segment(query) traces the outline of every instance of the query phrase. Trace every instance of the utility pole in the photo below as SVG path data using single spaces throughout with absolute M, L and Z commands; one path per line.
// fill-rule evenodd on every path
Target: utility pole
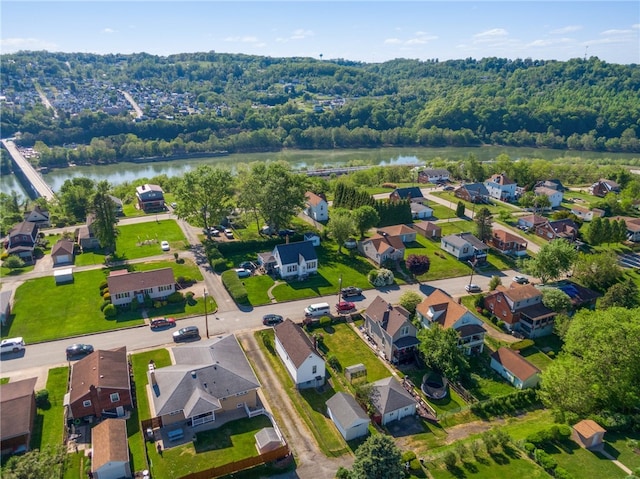
M 208 340 L 210 338 L 209 334 L 208 315 L 207 306 L 208 296 L 207 291 L 208 290 L 204 289 L 203 297 L 204 299 L 205 318 L 206 336 Z

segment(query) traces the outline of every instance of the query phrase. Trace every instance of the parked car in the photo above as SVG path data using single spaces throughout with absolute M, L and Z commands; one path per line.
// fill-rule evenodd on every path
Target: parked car
M 251 276 L 251 271 L 247 269 L 243 268 L 236 268 L 235 270 L 239 278 L 245 278 Z
M 344 246 L 348 249 L 353 249 L 357 247 L 357 243 L 356 239 L 352 238 L 348 238 L 344 243 Z
M 182 328 L 177 331 L 173 333 L 173 339 L 175 342 L 192 339 L 199 338 L 199 329 L 195 326 L 189 326 Z
M 355 303 L 346 301 L 342 301 L 335 305 L 338 313 L 347 313 L 351 312 L 356 309 L 355 308 Z
M 151 320 L 150 323 L 150 327 L 152 330 L 175 326 L 176 323 L 174 318 L 168 318 L 164 317 L 166 318 L 156 318 Z
M 89 344 L 74 344 L 66 348 L 66 356 L 68 360 L 83 357 L 93 352 L 95 348 Z
M 177 208 L 177 206 L 178 206 L 176 202 L 173 202 L 172 201 L 171 206 L 173 209 Z
M 289 229 L 280 229 L 278 233 L 280 237 L 291 236 L 295 234 L 295 230 Z
M 254 263 L 250 261 L 244 261 L 237 266 L 240 268 L 241 268 L 253 271 L 254 270 L 257 268 L 257 265 Z
M 454 187 L 450 185 L 443 187 L 444 192 L 445 191 L 450 191 L 454 190 Z
M 519 284 L 527 284 L 529 283 L 529 279 L 527 277 L 520 275 L 516 275 L 513 277 L 513 281 Z
M 467 284 L 465 287 L 465 290 L 470 293 L 478 293 L 482 291 L 481 287 L 479 285 L 472 283 L 471 284 Z
M 16 337 L 12 338 L 3 339 L 0 343 L 0 354 L 5 353 L 13 353 L 18 352 L 25 349 L 25 345 L 24 341 L 22 337 Z
M 162 241 L 161 243 L 161 247 L 162 251 L 168 251 L 170 250 L 170 246 L 168 241 Z
M 282 322 L 284 318 L 280 315 L 274 314 L 268 314 L 263 316 L 263 325 L 270 326 L 274 326 Z
M 356 296 L 360 296 L 362 293 L 362 289 L 354 286 L 349 286 L 341 289 L 341 294 L 343 298 L 351 297 Z
M 234 239 L 234 235 L 232 230 L 228 228 L 224 229 L 224 234 L 227 239 Z

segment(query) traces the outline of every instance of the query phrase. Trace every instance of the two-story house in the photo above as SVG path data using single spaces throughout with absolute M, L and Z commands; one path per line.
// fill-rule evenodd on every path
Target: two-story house
M 577 238 L 579 230 L 579 226 L 574 221 L 569 218 L 559 219 L 561 220 L 548 221 L 535 227 L 535 233 L 536 235 L 549 241 L 557 239 L 565 239 L 571 242 L 575 241 Z
M 291 278 L 304 278 L 313 273 L 316 273 L 318 268 L 318 257 L 312 241 L 302 241 L 277 245 L 274 249 L 272 253 L 273 260 L 276 264 L 272 267 L 279 275 L 282 279 Z
M 621 188 L 619 184 L 611 180 L 606 179 L 602 178 L 590 186 L 589 190 L 592 195 L 600 197 L 604 197 L 610 193 L 620 193 Z
M 48 211 L 44 210 L 37 204 L 31 211 L 25 214 L 24 219 L 25 221 L 35 223 L 41 228 L 50 227 L 50 215 Z
M 79 246 L 81 251 L 90 250 L 100 248 L 100 244 L 99 240 L 95 234 L 95 230 L 93 224 L 95 221 L 95 216 L 93 213 L 89 213 L 86 220 L 86 224 L 78 228 L 76 232 L 77 242 Z
M 164 209 L 165 205 L 164 198 L 164 193 L 161 187 L 157 185 L 145 184 L 140 186 L 136 187 L 136 196 L 139 209 L 146 212 L 160 211 Z
M 535 196 L 547 196 L 549 200 L 550 208 L 553 209 L 560 207 L 563 200 L 563 192 L 561 191 L 541 186 L 534 189 Z
M 37 223 L 24 221 L 16 225 L 9 230 L 5 246 L 8 254 L 17 256 L 23 260 L 26 264 L 31 264 L 35 261 L 34 250 L 37 240 L 39 228 Z
M 87 417 L 93 417 L 100 418 L 104 416 L 117 417 L 123 417 L 126 411 L 133 407 L 130 378 L 126 347 L 111 350 L 96 350 L 72 365 L 69 386 L 69 391 L 65 396 L 64 403 L 68 408 L 68 419 L 81 419 Z
M 554 320 L 556 313 L 542 304 L 542 292 L 530 284 L 524 285 L 512 284 L 510 288 L 499 286 L 492 292 L 488 293 L 484 300 L 484 307 L 496 316 L 498 320 L 503 321 L 507 329 L 517 331 L 529 338 L 535 338 L 553 333 Z
M 312 192 L 308 191 L 305 195 L 305 204 L 304 213 L 311 218 L 317 221 L 322 222 L 328 220 L 328 204 L 325 198 Z
M 417 338 L 417 330 L 410 320 L 410 313 L 400 306 L 393 306 L 378 295 L 364 312 L 365 322 L 364 327 L 367 334 L 375 343 L 379 350 L 387 360 L 395 364 L 413 360 L 419 342 Z
M 507 231 L 499 229 L 494 229 L 492 232 L 492 237 L 490 241 L 491 246 L 492 246 L 499 251 L 504 254 L 518 256 L 523 256 L 527 254 L 527 250 L 528 242 L 521 237 Z
M 507 177 L 503 172 L 499 174 L 495 174 L 485 181 L 484 184 L 489 194 L 489 196 L 495 199 L 503 201 L 510 201 L 515 200 L 517 184 L 512 180 Z
M 465 354 L 479 353 L 483 351 L 485 331 L 482 321 L 473 314 L 465 307 L 454 300 L 442 290 L 436 289 L 416 307 L 416 316 L 425 328 L 440 327 L 447 329 L 453 329 L 459 334 L 458 347 L 464 350 Z
M 164 300 L 176 290 L 175 287 L 176 283 L 172 268 L 164 268 L 155 270 L 134 272 L 129 272 L 126 270 L 118 270 L 112 271 L 107 279 L 107 282 L 112 303 L 116 306 L 125 305 L 131 303 L 135 298 L 139 303 L 143 303 L 147 295 L 153 300 Z
M 445 236 L 441 238 L 441 248 L 454 256 L 458 259 L 464 261 L 472 261 L 478 264 L 485 263 L 490 247 L 470 233 L 459 233 Z
M 445 169 L 431 169 L 427 168 L 419 171 L 418 176 L 418 183 L 439 183 L 449 181 L 450 177 L 449 171 Z
M 318 352 L 314 344 L 302 328 L 288 319 L 275 326 L 275 349 L 293 380 L 296 388 L 301 389 L 316 387 L 323 385 L 325 381 L 326 369 L 324 361 Z
M 5 456 L 10 454 L 23 453 L 30 450 L 30 442 L 36 417 L 35 387 L 37 382 L 37 377 L 19 380 L 12 380 L 8 383 L 0 385 L 0 455 Z

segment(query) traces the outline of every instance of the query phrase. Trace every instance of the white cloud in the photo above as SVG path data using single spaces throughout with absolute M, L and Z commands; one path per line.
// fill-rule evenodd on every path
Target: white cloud
M 102 30 L 102 33 L 109 34 L 115 33 L 118 31 L 107 27 Z
M 389 38 L 384 40 L 384 44 L 402 44 L 402 42 L 400 39 L 396 38 Z
M 296 29 L 290 37 L 290 39 L 294 40 L 303 39 L 314 35 L 313 31 L 309 30 L 300 29 Z
M 59 47 L 54 43 L 36 38 L 4 38 L 0 40 L 0 46 L 4 54 L 5 53 L 10 53 L 22 50 L 41 50 L 56 51 Z
M 622 35 L 634 33 L 630 30 L 612 29 L 611 29 L 601 32 L 600 35 Z
M 575 32 L 581 30 L 583 27 L 579 25 L 570 25 L 564 27 L 553 30 L 549 33 L 554 34 L 563 34 Z
M 476 42 L 491 41 L 509 36 L 507 30 L 500 28 L 495 28 L 473 35 Z
M 565 44 L 572 42 L 572 40 L 568 38 L 555 38 L 553 39 L 543 39 L 535 40 L 527 44 L 526 47 L 545 47 L 554 45 Z
M 258 38 L 253 36 L 237 36 L 233 37 L 227 37 L 223 40 L 226 42 L 243 43 L 258 43 Z
M 640 23 L 635 23 L 637 24 L 634 24 L 630 27 L 633 29 L 640 29 Z

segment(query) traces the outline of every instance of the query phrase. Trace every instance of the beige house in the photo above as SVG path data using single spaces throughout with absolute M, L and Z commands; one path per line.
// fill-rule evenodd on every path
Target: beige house
M 519 352 L 505 347 L 501 347 L 491 355 L 491 367 L 514 386 L 519 389 L 532 388 L 538 385 L 539 380 L 540 370 L 535 366 L 519 354 Z
M 107 281 L 112 303 L 117 306 L 129 304 L 135 298 L 139 303 L 143 303 L 147 294 L 152 299 L 163 300 L 174 292 L 176 284 L 172 268 L 164 268 L 155 270 L 136 272 L 129 272 L 126 270 L 120 270 L 112 271 L 107 279 Z
M 127 437 L 126 421 L 123 419 L 106 419 L 94 427 L 91 432 L 92 446 L 92 453 L 91 468 L 94 479 L 125 479 L 132 478 L 131 470 L 129 460 L 129 451 Z

